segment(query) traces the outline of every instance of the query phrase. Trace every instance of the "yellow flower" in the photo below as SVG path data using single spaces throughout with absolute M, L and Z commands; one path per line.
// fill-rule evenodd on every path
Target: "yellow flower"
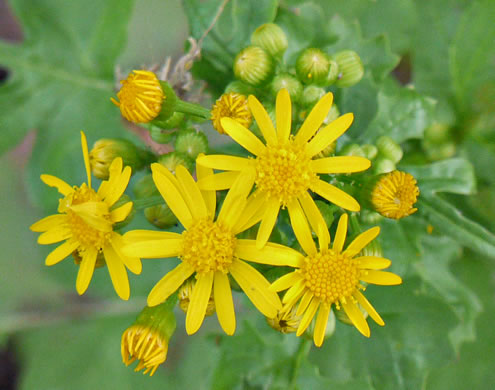
M 248 106 L 247 100 L 245 96 L 234 92 L 230 92 L 222 95 L 213 106 L 211 112 L 211 119 L 213 123 L 213 127 L 221 134 L 227 134 L 221 123 L 221 119 L 225 117 L 231 118 L 235 120 L 245 127 L 248 128 L 251 124 L 252 120 L 252 116 Z
M 295 136 L 291 136 L 291 104 L 289 94 L 285 88 L 277 94 L 276 107 L 276 131 L 266 111 L 258 100 L 252 94 L 248 99 L 248 104 L 266 141 L 266 145 L 245 127 L 231 118 L 223 118 L 221 122 L 223 127 L 232 138 L 247 150 L 254 154 L 256 158 L 247 158 L 223 155 L 211 155 L 198 158 L 198 164 L 214 169 L 230 171 L 218 174 L 200 181 L 200 188 L 206 190 L 217 190 L 229 188 L 241 170 L 254 172 L 251 182 L 256 184 L 256 189 L 250 203 L 258 212 L 262 221 L 257 235 L 257 244 L 260 249 L 267 241 L 272 231 L 281 207 L 287 207 L 291 215 L 297 207 L 302 207 L 314 230 L 318 231 L 320 226 L 324 226 L 324 220 L 307 190 L 311 190 L 329 201 L 350 211 L 360 211 L 360 206 L 355 199 L 343 191 L 319 178 L 318 174 L 350 173 L 366 170 L 370 165 L 370 160 L 360 157 L 348 156 L 317 158 L 317 155 L 347 130 L 353 121 L 353 114 L 345 114 L 318 131 L 330 109 L 334 96 L 330 93 L 326 94 L 315 106 Z
M 66 240 L 48 255 L 45 262 L 47 266 L 55 265 L 74 252 L 76 258 L 81 258 L 76 284 L 76 288 L 79 294 L 83 294 L 87 289 L 91 280 L 97 261 L 98 255 L 103 253 L 115 290 L 121 298 L 127 300 L 130 294 L 130 290 L 126 267 L 134 273 L 139 274 L 142 268 L 140 258 L 123 255 L 121 250 L 123 243 L 122 236 L 113 231 L 113 225 L 124 220 L 132 210 L 132 202 L 127 203 L 113 210 L 111 208 L 119 199 L 127 187 L 131 174 L 131 167 L 123 167 L 122 159 L 118 158 L 114 160 L 109 169 L 110 173 L 109 180 L 102 182 L 97 192 L 91 187 L 91 176 L 86 136 L 81 131 L 81 141 L 88 182 L 81 185 L 72 187 L 64 181 L 51 175 L 41 175 L 42 182 L 57 189 L 65 197 L 59 200 L 58 214 L 49 216 L 37 222 L 30 227 L 34 232 L 43 232 L 38 239 L 38 244 L 51 244 Z
M 298 308 L 294 307 L 288 307 L 290 308 L 285 308 L 278 312 L 276 318 L 267 318 L 268 324 L 274 329 L 280 332 L 285 334 L 292 333 L 296 332 L 302 317 L 296 314 Z
M 355 256 L 379 234 L 379 227 L 372 228 L 360 234 L 343 251 L 347 230 L 348 214 L 343 214 L 340 218 L 332 248 L 329 248 L 330 238 L 328 230 L 322 229 L 318 232 L 319 250 L 315 245 L 308 225 L 302 218 L 295 233 L 300 244 L 307 256 L 301 256 L 295 271 L 285 275 L 273 283 L 271 287 L 273 291 L 280 291 L 288 289 L 283 298 L 284 307 L 292 307 L 299 302 L 296 315 L 303 315 L 297 330 L 297 336 L 302 335 L 318 311 L 313 337 L 316 346 L 322 345 L 332 304 L 338 310 L 343 309 L 356 328 L 366 337 L 370 337 L 370 329 L 358 306 L 359 304 L 380 326 L 385 324 L 374 308 L 360 291 L 366 289 L 361 282 L 382 285 L 396 285 L 402 282 L 401 278 L 393 273 L 380 271 L 390 266 L 390 260 L 381 257 L 369 256 Z
M 247 205 L 248 201 L 246 197 L 252 185 L 254 171 L 249 171 L 238 177 L 228 193 L 215 221 L 216 197 L 215 191 L 201 191 L 187 169 L 180 165 L 176 169 L 176 176 L 158 163 L 151 166 L 155 184 L 168 205 L 185 229 L 182 234 L 141 230 L 128 232 L 124 237 L 129 244 L 123 249 L 127 255 L 148 258 L 178 257 L 181 261 L 177 267 L 162 278 L 154 287 L 148 297 L 148 305 L 153 306 L 161 303 L 177 290 L 191 275 L 195 275 L 196 283 L 193 289 L 186 317 L 186 332 L 191 335 L 198 330 L 203 322 L 212 290 L 218 319 L 224 331 L 230 335 L 234 333 L 236 326 L 234 308 L 229 279 L 229 274 L 233 277 L 257 309 L 267 317 L 274 317 L 282 307 L 278 295 L 269 289 L 269 283 L 262 274 L 242 259 L 258 263 L 274 265 L 292 265 L 299 255 L 289 248 L 276 244 L 268 243 L 263 250 L 257 250 L 254 240 L 236 238 L 236 235 L 252 226 L 259 220 L 253 208 Z M 207 178 L 214 174 L 212 169 L 197 166 L 197 178 Z
M 157 117 L 160 113 L 165 96 L 159 81 L 153 72 L 142 70 L 135 70 L 128 75 L 127 79 L 121 81 L 122 86 L 117 95 L 120 102 L 111 97 L 111 100 L 120 110 L 122 114 L 128 121 L 136 123 L 148 123 Z
M 416 202 L 419 195 L 419 189 L 417 186 L 417 182 L 411 174 L 395 170 L 381 176 L 374 186 L 371 193 L 371 203 L 374 209 L 383 216 L 394 219 L 400 219 L 410 215 L 418 210 L 413 207 Z

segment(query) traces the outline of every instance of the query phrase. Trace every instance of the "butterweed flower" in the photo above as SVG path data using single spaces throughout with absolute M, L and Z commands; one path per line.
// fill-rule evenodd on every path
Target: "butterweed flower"
M 111 100 L 120 110 L 122 114 L 128 121 L 136 123 L 147 123 L 153 120 L 160 114 L 165 96 L 159 81 L 153 72 L 142 70 L 135 70 L 128 75 L 127 79 L 121 81 L 122 87 L 117 94 L 119 101 L 112 98 Z
M 380 326 L 385 324 L 374 308 L 360 291 L 366 289 L 361 282 L 382 285 L 393 285 L 402 283 L 401 278 L 393 273 L 380 271 L 390 266 L 390 260 L 381 257 L 369 256 L 354 257 L 365 247 L 379 235 L 379 227 L 372 228 L 360 234 L 343 250 L 346 237 L 348 218 L 346 213 L 340 217 L 332 248 L 329 247 L 330 241 L 330 236 L 327 229 L 321 229 L 317 234 L 319 241 L 319 250 L 315 245 L 308 225 L 303 220 L 295 231 L 297 239 L 305 253 L 306 257 L 301 254 L 295 271 L 285 275 L 273 283 L 271 287 L 274 291 L 282 291 L 288 289 L 283 298 L 284 307 L 292 307 L 299 302 L 296 315 L 303 315 L 297 330 L 297 336 L 302 335 L 318 311 L 313 337 L 316 346 L 321 346 L 323 342 L 330 312 L 332 305 L 338 310 L 343 309 L 356 328 L 366 337 L 370 337 L 370 329 L 358 306 L 358 303 Z
M 178 289 L 193 274 L 196 280 L 191 296 L 186 316 L 186 330 L 188 334 L 193 334 L 200 328 L 206 313 L 212 290 L 218 319 L 224 331 L 230 335 L 234 333 L 236 325 L 233 301 L 228 274 L 232 276 L 258 310 L 267 317 L 274 317 L 282 307 L 277 294 L 269 289 L 269 283 L 262 274 L 242 259 L 257 263 L 276 265 L 292 265 L 297 256 L 293 251 L 280 245 L 268 243 L 263 250 L 257 250 L 254 240 L 236 238 L 236 235 L 249 228 L 259 221 L 252 206 L 248 205 L 247 194 L 251 188 L 254 177 L 254 171 L 247 171 L 236 180 L 227 195 L 215 221 L 216 198 L 215 191 L 201 191 L 189 172 L 182 166 L 177 166 L 175 175 L 159 164 L 152 164 L 153 179 L 162 196 L 185 229 L 181 234 L 176 233 L 139 230 L 126 233 L 124 237 L 128 243 L 124 251 L 127 255 L 148 258 L 179 257 L 181 261 L 178 266 L 163 277 L 154 287 L 148 297 L 148 305 L 153 306 L 162 302 Z M 211 169 L 197 166 L 197 174 L 199 179 L 210 177 L 214 173 Z
M 109 169 L 109 181 L 103 181 L 97 192 L 92 188 L 87 141 L 85 135 L 81 131 L 81 141 L 88 182 L 81 185 L 72 187 L 64 181 L 51 175 L 41 175 L 42 182 L 57 189 L 65 197 L 59 200 L 58 214 L 48 216 L 37 222 L 30 227 L 34 232 L 43 232 L 38 239 L 39 244 L 51 244 L 65 241 L 47 256 L 45 262 L 47 266 L 55 265 L 74 252 L 76 259 L 80 258 L 79 270 L 76 283 L 77 292 L 81 295 L 87 290 L 97 263 L 98 254 L 103 254 L 115 290 L 121 298 L 127 300 L 130 294 L 130 290 L 126 267 L 134 273 L 139 274 L 142 268 L 140 258 L 124 255 L 121 250 L 123 243 L 121 235 L 113 231 L 113 226 L 117 223 L 125 220 L 131 211 L 133 206 L 132 202 L 128 202 L 121 206 L 112 210 L 112 206 L 117 202 L 124 192 L 128 184 L 131 174 L 131 168 L 127 166 L 123 170 L 123 163 L 121 158 L 115 158 Z
M 89 160 L 92 173 L 96 177 L 104 180 L 108 179 L 109 173 L 109 168 L 114 159 L 118 157 L 122 158 L 124 164 L 129 166 L 133 169 L 137 169 L 141 165 L 136 146 L 130 141 L 123 139 L 100 139 L 94 143 L 93 147 L 89 153 Z
M 418 210 L 413 207 L 416 202 L 419 195 L 419 189 L 417 186 L 417 182 L 411 174 L 396 170 L 380 176 L 374 185 L 371 191 L 371 203 L 374 209 L 380 214 L 388 218 L 399 219 L 410 215 Z
M 348 156 L 318 158 L 317 155 L 333 142 L 348 129 L 354 119 L 352 114 L 345 114 L 318 131 L 330 109 L 334 96 L 330 93 L 326 94 L 314 107 L 295 136 L 291 136 L 291 103 L 288 91 L 284 88 L 277 94 L 276 107 L 276 131 L 268 114 L 259 101 L 252 94 L 248 99 L 248 104 L 267 144 L 265 144 L 244 126 L 229 117 L 221 120 L 223 127 L 232 138 L 247 150 L 255 155 L 256 159 L 223 155 L 210 155 L 198 158 L 198 164 L 210 168 L 229 171 L 212 176 L 199 181 L 200 187 L 204 190 L 217 190 L 229 188 L 241 171 L 254 172 L 245 178 L 246 185 L 255 183 L 256 189 L 250 200 L 250 207 L 256 209 L 261 220 L 256 243 L 260 249 L 266 243 L 272 231 L 281 207 L 287 207 L 290 215 L 295 215 L 301 206 L 309 221 L 316 232 L 324 221 L 308 191 L 309 189 L 331 202 L 350 211 L 360 211 L 360 206 L 356 200 L 345 192 L 319 178 L 318 174 L 352 173 L 366 170 L 370 165 L 370 161 L 362 157 Z
M 267 318 L 267 323 L 274 329 L 280 332 L 285 334 L 292 333 L 296 332 L 301 320 L 301 316 L 296 314 L 298 309 L 295 307 L 288 307 L 290 308 L 285 308 L 278 312 L 276 318 Z
M 222 95 L 213 106 L 211 113 L 211 119 L 214 127 L 220 134 L 227 134 L 221 123 L 221 119 L 225 117 L 231 118 L 247 128 L 251 125 L 252 117 L 250 110 L 248 106 L 248 102 L 245 96 L 234 92 L 230 92 Z

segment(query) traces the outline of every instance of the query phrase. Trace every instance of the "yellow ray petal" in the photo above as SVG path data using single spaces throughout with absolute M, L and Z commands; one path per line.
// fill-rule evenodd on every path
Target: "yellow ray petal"
M 229 335 L 233 335 L 236 328 L 236 321 L 231 289 L 228 276 L 220 271 L 215 272 L 214 285 L 214 298 L 217 316 L 220 324 L 225 333 Z
M 313 240 L 309 226 L 305 216 L 304 215 L 301 206 L 296 198 L 287 205 L 290 219 L 290 222 L 296 237 L 299 243 L 306 254 L 311 255 L 315 255 L 317 251 L 316 246 Z
M 299 198 L 299 201 L 304 212 L 313 230 L 317 234 L 319 241 L 319 247 L 322 249 L 327 249 L 330 241 L 330 234 L 326 223 L 320 211 L 316 205 L 314 201 L 308 192 L 304 192 Z
M 277 144 L 277 135 L 274 128 L 273 124 L 268 114 L 262 105 L 254 95 L 249 95 L 248 100 L 248 104 L 250 109 L 267 144 L 272 145 Z
M 292 287 L 294 285 L 299 282 L 302 278 L 300 272 L 295 271 L 287 274 L 281 277 L 274 282 L 270 287 L 270 289 L 276 292 L 282 291 Z
M 291 103 L 290 96 L 287 89 L 283 88 L 278 92 L 276 100 L 276 115 L 277 133 L 279 142 L 282 143 L 289 139 L 290 134 L 291 130 L 292 114 L 292 108 Z
M 211 175 L 202 179 L 198 180 L 198 185 L 201 190 L 205 190 L 212 191 L 229 189 L 233 184 L 239 175 L 239 171 L 230 171 Z M 204 169 L 212 169 L 210 168 L 203 168 Z M 197 165 L 202 167 L 200 164 Z
M 79 266 L 79 270 L 76 281 L 76 289 L 79 295 L 82 295 L 87 289 L 89 285 L 92 278 L 95 267 L 96 260 L 97 256 L 97 250 L 93 248 L 89 248 L 83 254 L 81 262 Z
M 221 170 L 232 171 L 240 171 L 246 168 L 250 163 L 249 159 L 242 157 L 233 156 L 225 155 L 206 155 L 208 156 L 198 157 L 197 163 L 205 167 Z
M 359 268 L 366 269 L 374 269 L 378 270 L 387 268 L 391 265 L 391 261 L 387 259 L 381 257 L 371 256 L 364 256 L 356 258 L 355 259 L 358 263 Z
M 230 267 L 230 271 L 232 275 L 242 289 L 257 309 L 266 317 L 273 318 L 277 315 L 277 311 L 283 309 L 277 293 L 269 289 L 270 284 L 264 277 L 263 275 L 251 266 L 240 260 L 234 259 Z
M 301 336 L 307 328 L 311 322 L 320 304 L 320 300 L 316 298 L 314 298 L 311 302 L 304 314 L 298 327 L 296 334 L 297 336 Z
M 111 245 L 109 245 L 104 248 L 104 254 L 106 262 L 114 288 L 117 294 L 120 298 L 124 300 L 128 300 L 130 295 L 130 289 L 128 277 L 124 264 L 122 260 L 115 251 Z
M 311 190 L 331 202 L 347 210 L 356 212 L 360 210 L 360 205 L 353 197 L 349 195 L 345 192 L 332 185 L 321 180 L 319 180 L 316 184 L 311 187 Z
M 125 256 L 145 258 L 164 258 L 177 256 L 181 253 L 183 242 L 182 238 L 173 238 L 169 239 L 156 240 L 142 241 L 137 241 L 127 244 L 122 248 L 122 252 Z
M 256 263 L 282 266 L 301 267 L 304 260 L 304 256 L 294 249 L 274 243 L 268 243 L 261 249 L 256 248 L 256 241 L 247 239 L 237 239 L 235 253 L 236 256 L 245 260 Z
M 362 307 L 378 325 L 383 326 L 385 325 L 384 321 L 371 304 L 362 293 L 357 290 L 356 290 L 353 295 Z
M 105 197 L 105 201 L 110 207 L 119 200 L 122 195 L 127 187 L 131 176 L 131 168 L 128 166 L 126 166 L 121 173 L 108 189 Z
M 187 310 L 186 319 L 186 331 L 189 335 L 193 334 L 199 329 L 203 322 L 205 316 L 208 303 L 211 294 L 214 276 L 214 272 L 212 271 L 208 273 L 198 275 L 196 284 L 193 289 L 192 296 Z
M 58 192 L 65 196 L 74 191 L 74 189 L 68 184 L 64 181 L 63 180 L 51 175 L 46 174 L 42 174 L 40 177 L 43 182 L 48 186 L 57 188 Z
M 215 215 L 216 205 L 216 190 L 202 189 L 199 183 L 201 180 L 205 180 L 209 178 L 214 176 L 213 171 L 211 168 L 204 167 L 199 164 L 196 164 L 196 171 L 198 182 L 198 186 L 201 190 L 201 193 L 205 202 L 208 212 L 209 216 L 213 217 Z M 202 153 L 197 156 L 200 157 L 205 155 Z
M 364 273 L 359 279 L 365 282 L 378 285 L 397 285 L 402 283 L 401 277 L 393 273 L 384 271 L 369 270 Z
M 371 161 L 363 157 L 353 156 L 338 156 L 336 157 L 332 157 L 322 158 L 310 161 L 311 170 L 317 173 L 326 173 L 330 174 L 347 173 L 359 172 L 363 171 L 367 169 L 371 166 Z
M 206 218 L 208 214 L 207 210 L 206 205 L 199 189 L 196 183 L 187 169 L 181 165 L 176 166 L 176 176 L 178 181 L 181 186 L 182 190 L 183 198 L 186 202 L 193 218 L 198 219 Z
M 348 215 L 344 213 L 345 214 L 342 214 L 339 220 L 333 245 L 333 250 L 338 253 L 342 252 L 344 245 L 347 233 L 348 223 Z
M 221 222 L 222 224 L 233 232 L 233 228 L 237 223 L 239 217 L 243 212 L 247 204 L 247 198 L 239 196 L 236 198 L 231 198 L 232 202 L 227 205 L 223 204 L 217 219 L 217 221 Z
M 291 287 L 285 294 L 282 301 L 285 306 L 289 306 L 291 307 L 295 305 L 295 304 L 299 299 L 305 293 L 306 289 L 305 284 L 305 280 L 301 278 L 298 282 Z
M 88 187 L 91 188 L 91 172 L 89 160 L 89 156 L 87 140 L 85 135 L 83 131 L 81 131 L 81 142 L 82 150 L 84 161 L 84 163 L 87 175 L 87 179 Z
M 38 221 L 30 226 L 30 230 L 37 232 L 43 232 L 49 230 L 54 227 L 61 225 L 66 224 L 67 220 L 67 215 L 63 214 L 55 214 L 46 217 Z
M 313 156 L 319 153 L 338 138 L 349 128 L 353 121 L 354 117 L 352 113 L 348 113 L 341 116 L 319 131 L 315 136 L 308 144 L 306 149 L 309 155 Z
M 87 202 L 69 207 L 87 224 L 93 228 L 105 232 L 111 232 L 113 228 L 112 226 L 112 222 L 104 218 L 101 216 L 109 210 L 106 204 L 102 202 Z
M 69 229 L 64 225 L 58 225 L 43 233 L 39 236 L 37 242 L 43 245 L 56 243 L 67 239 L 72 237 L 72 233 L 70 229 Z
M 149 230 L 134 230 L 125 233 L 123 237 L 126 243 L 130 243 L 142 241 L 154 240 L 173 239 L 177 239 L 181 238 L 181 234 L 170 232 L 157 231 Z
M 321 304 L 319 310 L 316 321 L 315 326 L 313 337 L 314 342 L 317 347 L 320 347 L 323 343 L 327 326 L 329 316 L 330 312 L 330 304 Z
M 303 314 L 311 302 L 312 298 L 313 300 L 314 295 L 310 290 L 306 290 L 297 308 L 296 315 L 299 316 L 303 315 Z
M 257 156 L 263 153 L 265 147 L 263 143 L 248 129 L 247 129 L 238 122 L 231 118 L 226 117 L 221 119 L 221 123 L 227 134 L 239 144 L 251 153 Z
M 267 201 L 266 206 L 260 226 L 257 235 L 257 247 L 260 249 L 265 245 L 269 238 L 275 225 L 279 211 L 280 207 L 280 202 L 276 199 L 271 199 Z
M 124 264 L 129 270 L 135 274 L 140 274 L 142 271 L 142 263 L 140 258 L 136 256 L 130 257 L 132 256 L 126 256 L 122 251 L 123 246 L 124 248 L 125 243 L 123 238 L 120 234 L 113 232 L 110 243 L 113 248 L 117 254 L 122 260 Z
M 170 271 L 155 285 L 151 291 L 148 296 L 147 301 L 148 306 L 155 306 L 163 302 L 182 285 L 183 282 L 192 275 L 194 271 L 193 267 L 186 263 L 181 262 L 177 267 Z
M 341 303 L 342 307 L 343 307 L 345 312 L 354 325 L 359 331 L 362 334 L 366 337 L 370 337 L 370 331 L 369 326 L 362 313 L 354 302 L 351 302 L 350 300 L 345 303 Z
M 353 257 L 357 254 L 373 240 L 379 235 L 380 229 L 379 227 L 374 227 L 362 233 L 355 238 L 347 248 L 344 252 L 348 257 Z
M 248 198 L 246 206 L 244 212 L 239 217 L 233 229 L 232 229 L 235 235 L 248 229 L 252 226 L 257 223 L 262 219 L 264 212 L 263 206 L 266 198 L 264 194 L 263 194 L 258 191 L 254 191 Z
M 111 211 L 110 217 L 112 222 L 115 223 L 125 220 L 131 211 L 133 206 L 133 202 L 128 202 L 123 205 Z
M 307 142 L 318 130 L 326 117 L 331 107 L 333 100 L 333 93 L 326 93 L 317 103 L 311 111 L 296 135 L 295 140 L 298 144 L 303 144 Z
M 72 253 L 76 250 L 79 245 L 77 241 L 68 240 L 59 246 L 50 253 L 46 258 L 45 263 L 48 267 L 56 264 L 63 260 Z

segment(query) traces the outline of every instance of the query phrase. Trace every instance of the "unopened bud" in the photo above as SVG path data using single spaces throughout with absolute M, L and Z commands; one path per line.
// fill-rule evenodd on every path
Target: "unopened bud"
M 303 51 L 296 60 L 296 70 L 298 77 L 303 83 L 308 84 L 326 85 L 328 73 L 330 69 L 330 62 L 328 57 L 322 50 L 315 48 L 308 48 Z
M 144 209 L 144 214 L 147 220 L 152 224 L 157 227 L 161 229 L 166 229 L 170 227 L 174 226 L 178 223 L 177 219 L 174 214 L 170 209 L 167 204 L 162 204 L 153 206 Z
M 365 157 L 364 151 L 362 149 L 360 145 L 354 143 L 352 144 L 348 144 L 346 145 L 340 150 L 339 155 L 346 156 L 352 156 Z
M 177 152 L 187 154 L 193 161 L 201 153 L 207 153 L 208 149 L 208 140 L 205 134 L 194 129 L 193 128 L 181 130 L 178 134 L 175 143 L 175 148 Z
M 277 95 L 280 90 L 285 88 L 289 93 L 292 102 L 298 102 L 302 94 L 303 87 L 300 81 L 295 77 L 287 73 L 283 73 L 274 77 L 270 85 L 270 89 L 273 96 L 277 96 Z
M 95 142 L 89 154 L 89 159 L 91 170 L 94 176 L 105 181 L 109 176 L 109 168 L 114 159 L 118 157 L 122 158 L 124 166 L 130 166 L 133 173 L 137 170 L 141 168 L 141 162 L 139 156 L 137 147 L 131 142 L 127 140 L 118 138 L 120 139 L 101 139 Z
M 250 85 L 243 82 L 239 80 L 234 80 L 227 85 L 225 89 L 225 94 L 231 93 L 231 92 L 246 96 L 248 96 L 255 93 L 255 88 L 254 88 Z
M 362 78 L 364 74 L 364 68 L 361 60 L 359 56 L 356 52 L 350 50 L 346 50 L 338 53 L 333 56 L 334 60 L 338 63 L 339 77 L 335 84 L 339 87 L 349 87 L 354 85 L 359 82 Z
M 387 136 L 382 136 L 377 139 L 375 143 L 381 156 L 385 158 L 390 160 L 396 164 L 402 159 L 403 155 L 403 151 L 399 144 L 398 144 L 391 138 Z
M 259 86 L 267 82 L 272 77 L 274 69 L 274 64 L 269 54 L 262 48 L 255 46 L 249 46 L 239 52 L 234 61 L 234 75 L 240 80 L 248 84 L 255 86 Z
M 187 154 L 175 151 L 159 156 L 158 163 L 159 163 L 167 168 L 172 172 L 175 172 L 175 170 L 178 165 L 182 165 L 191 172 L 194 168 L 194 161 Z
M 311 107 L 315 105 L 326 93 L 326 90 L 322 88 L 311 84 L 304 87 L 300 103 L 304 107 Z
M 275 57 L 283 55 L 288 46 L 288 42 L 287 37 L 283 30 L 277 25 L 272 23 L 267 23 L 260 26 L 252 33 L 251 38 L 251 43 L 256 46 L 263 48 L 268 54 Z
M 364 158 L 365 157 L 370 160 L 374 159 L 377 156 L 378 152 L 378 148 L 374 145 L 368 144 L 364 144 L 366 145 L 362 145 L 361 148 L 364 154 Z
M 379 174 L 391 172 L 395 170 L 396 166 L 394 162 L 393 161 L 383 157 L 379 157 L 375 159 L 372 163 L 372 169 L 374 174 Z
M 340 73 L 338 64 L 334 59 L 330 58 L 329 59 L 329 71 L 327 75 L 326 84 L 327 86 L 334 84 L 337 80 L 339 76 Z

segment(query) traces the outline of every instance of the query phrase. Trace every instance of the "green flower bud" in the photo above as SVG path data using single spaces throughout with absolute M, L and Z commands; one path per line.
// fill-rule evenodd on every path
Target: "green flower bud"
M 326 93 L 325 89 L 322 88 L 315 85 L 309 85 L 305 87 L 304 87 L 300 102 L 303 107 L 311 107 L 315 105 Z
M 340 112 L 337 105 L 333 103 L 324 121 L 325 124 L 328 124 L 332 122 L 337 119 L 340 115 Z
M 171 117 L 164 121 L 154 120 L 153 123 L 155 126 L 159 126 L 162 129 L 174 129 L 180 127 L 184 119 L 184 113 L 180 112 L 174 112 L 171 116 Z
M 95 142 L 89 154 L 89 159 L 91 170 L 94 176 L 105 181 L 109 176 L 109 168 L 114 159 L 118 157 L 122 158 L 124 166 L 130 166 L 133 173 L 142 167 L 137 148 L 133 143 L 127 140 L 118 138 L 119 139 L 101 139 Z
M 386 158 L 382 157 L 379 156 L 379 157 L 375 159 L 372 163 L 372 169 L 374 174 L 378 174 L 387 173 L 395 170 L 396 166 L 394 162 Z
M 178 134 L 175 143 L 176 152 L 183 153 L 189 156 L 193 161 L 201 153 L 207 153 L 208 149 L 208 140 L 205 134 L 196 130 L 192 128 L 181 130 Z
M 169 143 L 172 139 L 173 135 L 175 131 L 173 130 L 164 130 L 161 128 L 156 126 L 152 126 L 150 130 L 150 135 L 152 140 L 160 144 L 165 144 Z
M 157 189 L 152 178 L 152 174 L 147 174 L 139 179 L 133 187 L 133 191 L 136 199 L 140 199 L 147 198 L 152 196 L 159 195 L 159 191 Z
M 326 84 L 327 86 L 334 84 L 337 80 L 339 76 L 340 73 L 338 64 L 334 59 L 330 58 L 329 61 L 330 66 L 329 67 L 329 71 L 327 75 Z
M 377 156 L 378 152 L 378 148 L 374 145 L 368 144 L 364 144 L 366 145 L 362 145 L 361 148 L 364 154 L 364 158 L 365 157 L 370 160 L 374 159 Z
M 159 163 L 167 168 L 172 172 L 175 172 L 175 170 L 178 165 L 182 165 L 191 172 L 194 168 L 194 162 L 189 155 L 176 151 L 159 156 L 158 163 Z
M 122 221 L 114 224 L 113 226 L 113 230 L 118 230 L 128 225 L 132 220 L 133 219 L 136 212 L 134 208 L 133 206 L 130 212 L 126 218 Z M 122 206 L 127 203 L 132 201 L 132 200 L 128 195 L 124 194 L 123 194 L 111 208 L 111 212 L 112 211 Z
M 364 74 L 364 68 L 361 60 L 359 56 L 356 52 L 350 50 L 346 50 L 338 53 L 334 55 L 334 60 L 337 62 L 339 71 L 339 77 L 335 84 L 339 87 L 349 87 L 354 85 L 359 82 L 362 78 Z
M 278 56 L 282 56 L 288 46 L 288 42 L 287 37 L 283 30 L 277 25 L 272 23 L 267 23 L 260 26 L 252 33 L 251 38 L 251 43 L 256 46 L 263 48 L 267 53 L 274 57 Z
M 279 91 L 284 88 L 288 90 L 292 102 L 298 102 L 302 94 L 303 89 L 302 85 L 299 80 L 295 77 L 287 73 L 283 73 L 274 77 L 270 85 L 270 89 L 273 96 L 276 97 Z
M 369 210 L 362 208 L 360 214 L 361 219 L 365 224 L 372 225 L 377 225 L 383 218 L 380 214 L 374 211 Z M 377 242 L 377 240 L 373 240 L 372 242 Z
M 248 96 L 252 94 L 255 94 L 255 89 L 251 86 L 239 80 L 234 80 L 227 85 L 225 89 L 225 94 L 231 93 L 237 93 L 246 96 Z
M 327 55 L 319 49 L 315 48 L 308 48 L 303 51 L 296 60 L 296 71 L 299 78 L 303 83 L 308 84 L 326 85 L 327 81 L 327 77 L 330 69 L 330 61 Z
M 358 256 L 366 256 L 383 257 L 383 251 L 381 246 L 378 241 L 379 240 L 372 240 L 367 246 L 363 248 Z M 382 219 L 382 217 L 377 213 L 373 213 L 376 214 Z
M 144 214 L 147 220 L 152 224 L 157 227 L 161 229 L 166 229 L 173 226 L 177 224 L 177 219 L 174 214 L 166 204 L 162 204 L 150 207 L 144 209 Z
M 448 141 L 443 143 L 437 144 L 430 143 L 426 141 L 423 144 L 427 156 L 430 160 L 435 161 L 440 160 L 452 157 L 456 151 L 456 144 L 452 141 Z
M 273 74 L 274 66 L 272 59 L 264 49 L 256 46 L 249 46 L 239 52 L 234 61 L 234 75 L 240 80 L 248 84 L 255 86 L 259 86 L 269 81 Z
M 360 145 L 354 143 L 352 144 L 348 144 L 346 145 L 340 150 L 339 155 L 346 156 L 352 156 L 365 157 L 364 151 L 363 150 Z
M 450 136 L 449 126 L 443 123 L 435 123 L 425 129 L 425 135 L 424 139 L 430 143 L 443 143 L 449 140 Z
M 401 160 L 403 156 L 403 152 L 401 147 L 391 138 L 387 136 L 382 136 L 377 139 L 375 143 L 377 147 L 379 152 L 383 157 L 388 159 L 397 164 Z

